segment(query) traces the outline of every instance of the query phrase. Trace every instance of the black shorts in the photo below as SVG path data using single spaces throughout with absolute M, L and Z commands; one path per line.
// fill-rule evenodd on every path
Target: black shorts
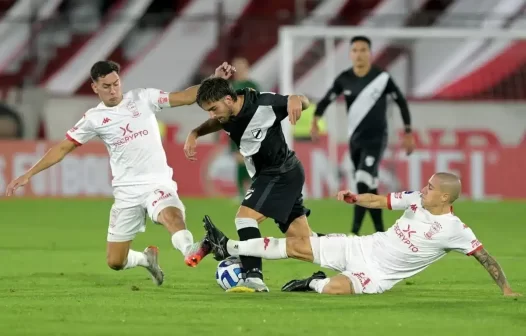
M 385 141 L 384 143 L 365 145 L 367 146 L 350 146 L 350 157 L 354 167 L 354 175 L 357 183 L 361 182 L 366 184 L 370 188 L 375 190 L 378 186 L 378 177 L 380 164 L 386 147 Z
M 246 194 L 244 199 L 241 204 L 256 211 L 269 218 L 274 219 L 283 233 L 287 231 L 291 223 L 296 219 L 304 215 L 309 216 L 311 211 L 304 207 L 302 191 L 305 180 L 305 173 L 302 165 L 298 164 L 295 168 L 285 173 L 268 175 L 264 174 L 259 175 L 253 182 Z

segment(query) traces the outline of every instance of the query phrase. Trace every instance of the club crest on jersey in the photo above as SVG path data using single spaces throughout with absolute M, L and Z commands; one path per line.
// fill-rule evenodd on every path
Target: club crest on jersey
M 424 234 L 425 238 L 430 240 L 435 235 L 441 231 L 442 229 L 442 228 L 441 224 L 435 221 L 431 226 L 431 227 L 428 232 L 427 232 Z
M 127 104 L 127 109 L 132 112 L 132 117 L 135 118 L 139 117 L 140 115 L 140 113 L 135 102 L 131 101 Z
M 258 129 L 251 130 L 251 132 L 254 138 L 257 139 L 261 139 L 263 134 L 262 135 L 262 131 L 261 128 L 256 128 Z

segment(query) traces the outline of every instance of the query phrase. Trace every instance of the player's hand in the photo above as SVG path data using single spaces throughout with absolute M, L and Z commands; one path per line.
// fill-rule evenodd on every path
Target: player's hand
M 224 62 L 215 70 L 214 77 L 217 77 L 225 79 L 229 79 L 236 71 L 234 67 L 228 63 Z
M 316 117 L 314 117 L 312 121 L 310 133 L 312 142 L 313 141 L 317 141 L 319 138 L 319 124 L 318 126 L 319 119 Z
M 337 199 L 340 201 L 345 201 L 346 203 L 353 204 L 357 202 L 357 195 L 354 194 L 350 191 L 348 190 L 338 191 Z
M 302 110 L 303 110 L 302 105 L 301 99 L 297 96 L 294 95 L 289 97 L 287 107 L 288 116 L 289 120 L 292 125 L 295 125 L 298 120 L 300 119 Z
M 187 138 L 184 145 L 184 151 L 186 158 L 190 160 L 191 161 L 196 161 L 197 159 L 196 154 L 197 140 L 197 136 L 195 133 L 191 132 L 187 137 Z
M 414 137 L 412 133 L 406 133 L 408 134 L 404 134 L 403 139 L 403 144 L 402 144 L 405 150 L 407 155 L 409 155 L 414 151 L 415 147 L 415 142 Z
M 17 189 L 25 185 L 29 182 L 29 178 L 27 175 L 23 175 L 21 176 L 9 183 L 9 184 L 6 189 L 6 196 L 12 196 Z

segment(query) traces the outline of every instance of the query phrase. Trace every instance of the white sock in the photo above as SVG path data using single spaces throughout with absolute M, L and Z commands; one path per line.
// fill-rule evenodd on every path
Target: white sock
M 183 255 L 186 255 L 187 250 L 189 249 L 194 242 L 192 233 L 185 229 L 177 232 L 172 236 L 171 240 L 174 247 L 176 249 L 182 252 Z
M 242 241 L 229 240 L 227 243 L 227 250 L 230 255 L 235 256 L 247 256 L 260 257 L 264 259 L 284 259 L 288 258 L 286 251 L 286 238 L 280 238 L 280 239 L 269 237 L 259 238 Z
M 124 269 L 135 268 L 133 267 L 140 266 L 145 267 L 149 266 L 146 256 L 143 252 L 141 252 L 135 251 L 130 249 L 128 253 L 126 265 L 125 264 Z
M 330 281 L 329 277 L 324 279 L 313 279 L 309 284 L 309 288 L 310 288 L 318 293 L 323 293 L 323 289 Z

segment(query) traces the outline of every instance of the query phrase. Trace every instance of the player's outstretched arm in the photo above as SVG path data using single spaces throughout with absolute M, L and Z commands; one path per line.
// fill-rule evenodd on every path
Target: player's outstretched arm
M 203 123 L 199 126 L 190 132 L 186 140 L 184 147 L 185 156 L 190 160 L 193 161 L 197 160 L 196 155 L 197 139 L 202 136 L 212 133 L 214 133 L 222 129 L 221 123 L 216 119 L 209 119 Z
M 74 150 L 77 146 L 75 143 L 67 139 L 65 139 L 53 147 L 32 167 L 23 175 L 12 181 L 8 186 L 6 192 L 6 196 L 11 196 L 18 188 L 23 186 L 27 184 L 31 178 L 33 176 L 44 170 L 45 170 L 59 162 L 69 153 Z
M 507 280 L 502 268 L 496 260 L 483 248 L 473 253 L 473 255 L 487 271 L 501 289 L 505 296 L 521 296 L 520 294 L 513 292 Z
M 197 85 L 190 87 L 185 90 L 177 92 L 173 92 L 169 93 L 169 101 L 170 107 L 174 107 L 186 105 L 190 105 L 195 103 L 198 90 L 201 85 Z M 228 80 L 235 71 L 235 68 L 226 62 L 225 62 L 217 68 L 214 74 L 210 77 L 220 77 Z
M 191 131 L 191 135 L 195 136 L 197 138 L 222 130 L 222 126 L 219 120 L 210 118 L 204 122 L 199 126 L 193 130 Z
M 338 192 L 337 199 L 341 201 L 344 201 L 351 204 L 356 204 L 363 207 L 370 208 L 375 208 L 388 209 L 388 201 L 386 195 L 379 195 L 367 193 L 361 194 L 354 194 L 348 190 Z

